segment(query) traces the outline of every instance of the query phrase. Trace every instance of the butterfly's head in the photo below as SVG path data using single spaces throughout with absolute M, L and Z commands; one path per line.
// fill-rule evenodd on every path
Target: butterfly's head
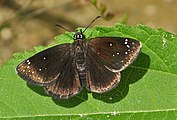
M 77 31 L 76 29 L 76 33 L 74 35 L 74 40 L 81 39 L 85 39 L 85 35 L 83 33 L 81 28 L 80 31 Z

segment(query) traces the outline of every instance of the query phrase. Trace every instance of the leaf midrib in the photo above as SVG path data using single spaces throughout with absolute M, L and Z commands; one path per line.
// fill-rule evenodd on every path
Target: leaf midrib
M 94 113 L 96 112 L 92 113 L 88 113 L 84 114 L 83 113 L 71 114 L 47 114 L 43 115 L 45 114 L 37 115 L 30 115 L 22 116 L 6 117 L 0 117 L 1 118 L 5 119 L 9 119 L 16 118 L 16 119 L 21 118 L 28 118 L 43 117 L 58 117 L 62 116 L 60 117 L 69 116 L 83 116 L 98 115 L 104 115 L 109 114 L 114 115 L 125 114 L 140 113 L 149 113 L 160 112 L 164 112 L 177 111 L 177 109 L 175 108 L 173 109 L 163 109 L 153 110 L 149 110 L 133 111 L 127 111 L 119 112 L 115 111 L 111 112 L 100 112 Z

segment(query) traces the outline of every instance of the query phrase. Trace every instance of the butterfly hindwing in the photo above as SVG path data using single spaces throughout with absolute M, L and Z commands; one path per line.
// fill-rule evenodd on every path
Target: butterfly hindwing
M 38 53 L 26 60 L 21 63 L 17 66 L 16 70 L 19 76 L 25 80 L 29 81 L 28 82 L 40 85 L 45 85 L 54 82 L 59 76 L 60 75 L 63 68 L 68 62 L 71 57 L 70 50 L 70 44 L 65 44 L 61 45 L 58 45 L 50 48 Z
M 112 89 L 117 86 L 120 80 L 120 72 L 113 72 L 109 70 L 103 65 L 99 59 L 98 60 L 95 53 L 91 54 L 90 52 L 86 55 L 88 55 L 87 62 L 87 68 L 86 72 L 87 70 L 86 79 L 87 77 L 86 82 L 86 88 L 90 91 L 98 93 L 101 93 L 106 92 Z
M 45 89 L 49 95 L 59 99 L 66 99 L 75 95 L 79 93 L 82 89 L 82 85 L 78 75 L 78 73 L 76 69 L 75 63 L 75 59 L 73 58 L 71 58 L 68 62 L 63 68 L 64 69 L 61 73 L 59 77 L 57 78 L 55 82 L 50 85 L 46 86 L 45 85 Z

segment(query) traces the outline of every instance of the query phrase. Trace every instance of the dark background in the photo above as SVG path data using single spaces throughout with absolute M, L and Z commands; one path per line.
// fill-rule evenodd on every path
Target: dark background
M 92 26 L 96 25 L 109 26 L 113 26 L 114 24 L 123 20 L 127 24 L 132 25 L 136 25 L 140 23 L 147 25 L 153 28 L 162 28 L 168 31 L 173 33 L 177 33 L 177 0 L 0 0 L 0 64 L 11 57 L 13 53 L 17 52 L 31 49 L 35 46 L 40 45 L 47 45 L 55 43 L 53 39 L 56 35 L 66 32 L 59 28 L 55 29 L 55 24 L 57 23 L 63 26 L 69 30 L 74 31 L 78 27 L 86 27 L 96 16 L 101 15 L 103 16 L 102 19 L 97 20 Z M 93 1 L 96 1 L 95 5 Z

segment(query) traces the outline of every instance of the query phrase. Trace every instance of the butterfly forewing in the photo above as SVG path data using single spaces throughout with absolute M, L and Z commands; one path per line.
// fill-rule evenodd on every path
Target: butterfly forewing
M 124 69 L 133 62 L 136 57 L 137 56 L 139 52 L 141 47 L 141 43 L 139 41 L 128 38 L 110 37 L 98 37 L 96 38 L 90 39 L 90 41 L 88 43 L 88 52 L 93 52 L 91 53 L 97 54 L 94 59 L 97 59 L 102 62 L 102 66 L 103 65 L 108 69 L 114 72 L 116 72 L 120 71 Z
M 72 57 L 70 53 L 70 44 L 64 44 L 62 45 L 58 45 L 38 53 L 26 60 L 19 64 L 16 69 L 19 76 L 28 81 L 29 82 L 34 83 L 40 85 L 45 85 L 53 82 L 58 78 L 62 71 L 64 66 L 68 63 L 69 59 Z

